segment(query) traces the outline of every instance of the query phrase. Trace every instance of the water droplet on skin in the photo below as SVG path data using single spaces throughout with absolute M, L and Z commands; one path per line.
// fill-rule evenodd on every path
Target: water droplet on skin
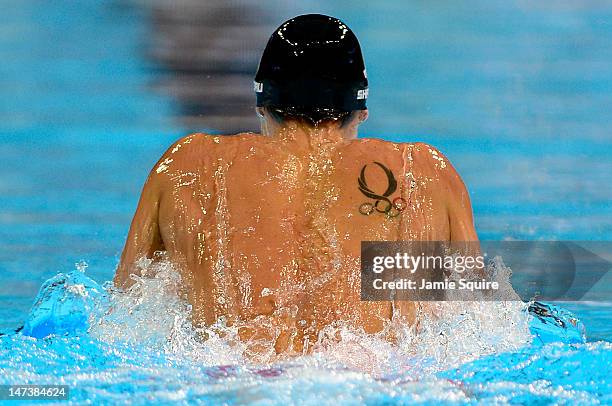
M 161 174 L 159 173 L 165 172 L 168 170 L 170 163 L 174 162 L 173 161 L 173 159 L 169 158 L 167 158 L 159 164 L 156 170 L 156 173 Z

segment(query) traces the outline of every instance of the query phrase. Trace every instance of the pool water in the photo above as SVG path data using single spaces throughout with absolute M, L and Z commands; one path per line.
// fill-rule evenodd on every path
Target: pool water
M 612 141 L 608 131 L 612 90 L 612 6 L 604 2 L 578 6 L 571 2 L 473 1 L 462 2 L 306 2 L 279 7 L 278 22 L 291 15 L 314 10 L 339 16 L 352 26 L 362 43 L 371 85 L 370 117 L 361 134 L 398 141 L 426 141 L 439 147 L 455 165 L 470 189 L 478 232 L 482 239 L 575 240 L 610 240 L 612 236 L 612 192 L 610 188 Z M 523 308 L 498 306 L 466 308 L 442 324 L 432 324 L 428 337 L 407 337 L 403 349 L 389 348 L 382 340 L 343 330 L 346 347 L 329 346 L 313 356 L 262 364 L 243 359 L 230 340 L 220 338 L 202 343 L 185 323 L 185 304 L 173 298 L 152 301 L 136 315 L 105 321 L 90 331 L 40 339 L 18 334 L 0 336 L 0 384 L 63 383 L 70 385 L 73 402 L 188 402 L 241 404 L 484 403 L 612 403 L 610 372 L 612 364 L 612 286 L 609 273 L 591 292 L 595 300 L 561 304 L 586 325 L 587 343 L 539 343 Z M 123 1 L 54 2 L 47 4 L 26 0 L 9 5 L 0 17 L 0 119 L 0 331 L 9 333 L 25 323 L 40 286 L 55 274 L 71 272 L 80 259 L 88 263 L 86 275 L 101 284 L 112 277 L 143 182 L 159 155 L 178 137 L 195 129 L 180 120 L 185 108 L 172 94 L 154 90 L 160 78 L 177 74 L 146 57 L 155 35 L 154 13 L 146 4 Z M 134 297 L 111 298 L 130 309 Z M 150 317 L 161 314 L 160 325 L 151 326 Z
M 409 329 L 398 335 L 398 345 L 392 345 L 381 335 L 368 335 L 339 324 L 327 331 L 329 337 L 340 336 L 340 340 L 318 339 L 313 354 L 294 358 L 265 355 L 258 359 L 244 355 L 246 347 L 238 338 L 237 330 L 221 323 L 205 329 L 194 329 L 190 322 L 190 307 L 172 293 L 181 280 L 169 264 L 164 262 L 147 266 L 147 277 L 139 278 L 128 292 L 119 292 L 108 286 L 104 289 L 86 275 L 84 263 L 79 263 L 76 270 L 55 276 L 43 285 L 24 327 L 19 333 L 0 337 L 1 348 L 0 369 L 7 372 L 0 382 L 7 384 L 32 383 L 51 383 L 69 385 L 71 401 L 103 403 L 129 401 L 137 404 L 160 403 L 245 404 L 365 404 L 450 402 L 455 403 L 562 403 L 591 404 L 610 400 L 609 366 L 612 361 L 612 344 L 605 341 L 585 343 L 581 323 L 560 309 L 543 304 L 544 317 L 530 317 L 524 304 L 517 302 L 478 303 L 474 302 L 442 303 L 444 319 L 422 318 L 419 334 Z M 590 368 L 576 368 L 582 364 Z

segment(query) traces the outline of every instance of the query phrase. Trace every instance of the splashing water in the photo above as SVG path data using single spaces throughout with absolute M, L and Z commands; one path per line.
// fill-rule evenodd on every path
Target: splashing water
M 320 358 L 368 372 L 378 374 L 408 365 L 429 366 L 421 372 L 434 372 L 492 353 L 517 350 L 530 342 L 529 319 L 526 309 L 527 305 L 521 302 L 438 302 L 425 305 L 426 310 L 421 312 L 418 333 L 413 327 L 391 322 L 381 333 L 369 334 L 338 321 L 324 328 L 313 348 Z M 190 356 L 207 365 L 217 365 L 221 363 L 248 363 L 254 360 L 247 355 L 250 342 L 241 342 L 238 333 L 239 326 L 227 326 L 222 319 L 210 327 L 193 327 L 191 323 L 191 307 L 181 297 L 181 277 L 168 260 L 154 261 L 144 259 L 139 263 L 141 276 L 133 276 L 135 282 L 125 293 L 108 286 L 109 304 L 90 317 L 91 325 L 89 332 L 91 336 L 108 343 L 123 342 L 144 344 L 167 352 Z M 266 353 L 255 358 L 257 362 L 286 361 Z M 386 339 L 390 334 L 397 335 L 397 346 Z
M 586 403 L 609 398 L 610 389 L 604 368 L 596 369 L 588 377 L 574 366 L 578 362 L 591 362 L 595 365 L 611 365 L 612 345 L 608 343 L 531 345 L 530 318 L 526 304 L 519 302 L 437 302 L 424 305 L 419 330 L 390 324 L 384 332 L 369 335 L 339 323 L 326 327 L 320 334 L 312 354 L 289 358 L 254 358 L 246 355 L 249 345 L 239 340 L 237 326 L 226 326 L 222 320 L 212 326 L 197 329 L 191 325 L 191 307 L 181 296 L 181 278 L 168 261 L 140 261 L 142 276 L 134 277 L 134 284 L 126 291 L 117 290 L 109 283 L 103 290 L 80 270 L 57 276 L 43 286 L 24 332 L 35 331 L 37 323 L 51 325 L 40 317 L 45 314 L 63 317 L 70 312 L 74 325 L 55 323 L 56 334 L 37 339 L 22 333 L 0 337 L 0 384 L 67 384 L 71 389 L 70 399 L 77 403 L 90 399 L 94 402 L 130 401 L 142 404 L 154 401 L 164 403 L 176 402 L 286 404 L 313 404 L 411 402 L 435 402 L 482 403 L 539 400 Z M 396 337 L 394 345 L 386 338 L 391 330 Z M 51 310 L 53 301 L 62 305 Z

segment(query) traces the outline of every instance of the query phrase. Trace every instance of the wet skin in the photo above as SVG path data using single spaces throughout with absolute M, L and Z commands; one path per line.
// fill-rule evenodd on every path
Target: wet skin
M 415 302 L 364 302 L 360 300 L 360 242 L 368 240 L 476 241 L 477 237 L 474 229 L 469 197 L 461 179 L 445 156 L 431 146 L 421 143 L 394 143 L 376 139 L 350 139 L 333 127 L 311 128 L 291 126 L 275 129 L 273 137 L 247 133 L 230 136 L 190 135 L 173 144 L 155 166 L 145 184 L 115 278 L 115 285 L 127 287 L 132 282 L 128 275 L 138 272 L 135 263 L 142 257 L 152 258 L 155 251 L 164 251 L 182 275 L 185 293 L 193 307 L 194 323 L 211 325 L 221 318 L 241 326 L 240 333 L 243 339 L 260 339 L 273 345 L 277 353 L 297 353 L 309 350 L 323 327 L 335 321 L 343 321 L 368 332 L 378 332 L 391 319 L 404 323 L 415 322 Z M 397 183 L 395 190 L 379 203 L 367 193 L 384 194 L 394 179 Z M 402 210 L 384 211 L 394 199 Z M 366 193 L 359 181 L 360 176 L 367 184 Z

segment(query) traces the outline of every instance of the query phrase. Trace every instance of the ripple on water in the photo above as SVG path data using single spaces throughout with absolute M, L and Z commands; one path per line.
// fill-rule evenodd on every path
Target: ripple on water
M 98 305 L 90 313 L 89 329 L 87 333 L 58 335 L 38 339 L 20 334 L 0 336 L 0 384 L 67 384 L 71 389 L 71 400 L 77 403 L 89 399 L 95 402 L 131 401 L 135 403 L 191 401 L 226 403 L 318 404 L 402 402 L 446 402 L 471 403 L 544 401 L 549 402 L 590 403 L 610 399 L 609 367 L 612 363 L 612 343 L 530 345 L 529 320 L 523 304 L 517 302 L 442 304 L 444 317 L 425 317 L 419 335 L 407 328 L 399 337 L 399 346 L 392 345 L 379 335 L 368 335 L 341 325 L 330 326 L 311 355 L 258 362 L 243 356 L 245 345 L 238 340 L 236 329 L 219 323 L 204 330 L 191 327 L 189 305 L 180 299 L 177 288 L 180 279 L 169 263 L 142 263 L 146 271 L 128 292 L 120 292 L 107 285 L 105 300 L 95 299 Z M 72 288 L 62 284 L 69 297 L 63 298 L 81 304 L 86 291 Z M 331 336 L 340 336 L 340 340 L 324 340 Z

